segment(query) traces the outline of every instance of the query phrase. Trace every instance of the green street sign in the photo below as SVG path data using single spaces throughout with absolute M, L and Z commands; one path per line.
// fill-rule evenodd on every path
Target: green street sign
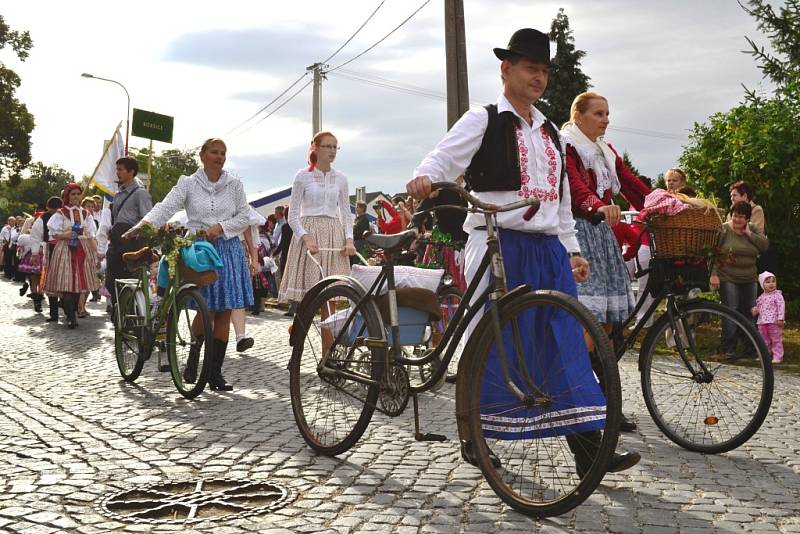
M 134 108 L 133 111 L 131 133 L 133 136 L 160 141 L 167 143 L 172 143 L 174 118 L 169 116 L 159 114 Z

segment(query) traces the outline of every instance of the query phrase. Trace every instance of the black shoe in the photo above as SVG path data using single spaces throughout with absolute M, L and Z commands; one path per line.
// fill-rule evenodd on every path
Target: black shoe
M 77 328 L 78 324 L 76 321 L 72 321 L 68 322 L 67 326 L 69 329 L 73 329 Z
M 42 297 L 38 295 L 34 295 L 33 302 L 34 304 L 34 308 L 35 312 L 40 313 L 42 312 Z
M 637 427 L 635 422 L 629 419 L 623 414 L 622 415 L 620 425 L 620 432 L 632 432 L 636 431 Z
M 251 312 L 251 315 L 256 316 L 260 315 L 261 311 L 257 309 Z
M 295 313 L 292 311 L 288 311 L 283 314 L 283 315 L 287 317 L 294 317 Z
M 208 383 L 211 390 L 226 391 L 232 391 L 234 386 L 227 384 L 221 372 L 227 348 L 228 342 L 216 339 L 214 339 L 214 351 L 210 368 Z
M 245 337 L 237 341 L 236 348 L 237 352 L 244 352 L 249 349 L 253 347 L 254 341 L 252 337 Z
M 60 319 L 59 318 L 58 316 L 52 317 L 54 316 L 51 316 L 46 319 L 46 322 L 56 322 Z
M 620 454 L 615 452 L 606 471 L 614 473 L 626 470 L 636 465 L 641 459 L 640 453 L 634 451 L 631 451 Z
M 29 287 L 29 286 L 28 282 L 24 282 L 22 287 L 20 288 L 19 293 L 20 296 L 25 296 L 25 294 L 27 291 Z
M 463 459 L 467 462 L 477 467 L 479 466 L 477 456 L 473 449 L 471 441 L 466 440 L 461 440 L 461 454 Z M 500 459 L 489 449 L 489 457 L 492 463 L 495 468 L 500 468 L 502 465 Z

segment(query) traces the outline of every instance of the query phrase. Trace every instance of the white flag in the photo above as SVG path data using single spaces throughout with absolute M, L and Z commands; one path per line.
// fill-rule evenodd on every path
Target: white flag
M 122 122 L 117 127 L 110 141 L 106 146 L 102 156 L 89 182 L 91 186 L 92 183 L 106 195 L 113 197 L 117 191 L 116 161 L 125 155 L 124 144 L 120 130 Z

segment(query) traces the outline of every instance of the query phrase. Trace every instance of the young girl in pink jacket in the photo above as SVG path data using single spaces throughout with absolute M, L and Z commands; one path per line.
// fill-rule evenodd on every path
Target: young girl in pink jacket
M 764 292 L 756 299 L 756 306 L 752 308 L 753 315 L 758 317 L 757 323 L 760 332 L 772 356 L 772 363 L 778 364 L 783 362 L 784 351 L 783 346 L 783 331 L 785 315 L 785 303 L 781 291 L 777 289 L 776 277 L 772 272 L 764 271 L 759 275 L 758 280 Z

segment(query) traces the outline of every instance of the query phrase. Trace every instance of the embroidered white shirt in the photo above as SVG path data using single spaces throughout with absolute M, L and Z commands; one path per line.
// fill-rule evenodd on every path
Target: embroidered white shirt
M 83 231 L 82 236 L 88 238 L 94 238 L 96 231 L 96 226 L 93 218 L 91 214 L 87 215 L 84 220 L 81 215 L 82 210 L 76 207 L 71 209 L 69 218 L 63 214 L 62 210 L 57 211 L 47 222 L 50 237 L 54 239 L 56 234 L 71 230 L 74 223 L 81 224 Z
M 338 217 L 343 227 L 346 238 L 353 238 L 353 219 L 350 209 L 348 183 L 345 175 L 334 169 L 324 172 L 316 168 L 312 171 L 305 168 L 298 171 L 294 179 L 289 206 L 288 223 L 298 239 L 307 233 L 300 220 L 301 217 L 312 216 Z
M 217 182 L 211 182 L 206 175 L 204 169 L 200 168 L 191 176 L 181 176 L 177 183 L 162 201 L 157 204 L 142 219 L 158 227 L 162 226 L 178 211 L 185 209 L 188 219 L 186 226 L 191 233 L 201 229 L 208 230 L 215 224 L 220 223 L 225 239 L 237 238 L 249 225 L 249 207 L 242 182 L 225 170 Z
M 566 176 L 562 189 L 562 197 L 558 199 L 558 194 L 562 163 L 556 147 L 542 127 L 546 119 L 542 113 L 531 105 L 533 124 L 529 126 L 526 120 L 519 116 L 505 96 L 501 95 L 497 100 L 498 112 L 511 111 L 519 118 L 521 126 L 516 135 L 520 143 L 522 184 L 520 191 L 505 191 L 473 192 L 481 201 L 499 204 L 506 204 L 531 196 L 540 200 L 541 206 L 536 215 L 529 221 L 523 220 L 524 209 L 497 214 L 498 227 L 533 233 L 557 235 L 568 252 L 579 252 L 580 248 L 576 237 L 575 222 L 572 214 L 569 187 Z M 453 126 L 432 152 L 428 154 L 414 171 L 414 176 L 427 176 L 433 181 L 453 181 L 466 170 L 480 147 L 488 122 L 488 113 L 484 107 L 469 110 Z M 484 216 L 479 214 L 468 214 L 463 229 L 469 233 L 471 229 L 485 224 Z
M 6 224 L 0 231 L 0 244 L 13 244 L 18 236 L 18 230 Z

